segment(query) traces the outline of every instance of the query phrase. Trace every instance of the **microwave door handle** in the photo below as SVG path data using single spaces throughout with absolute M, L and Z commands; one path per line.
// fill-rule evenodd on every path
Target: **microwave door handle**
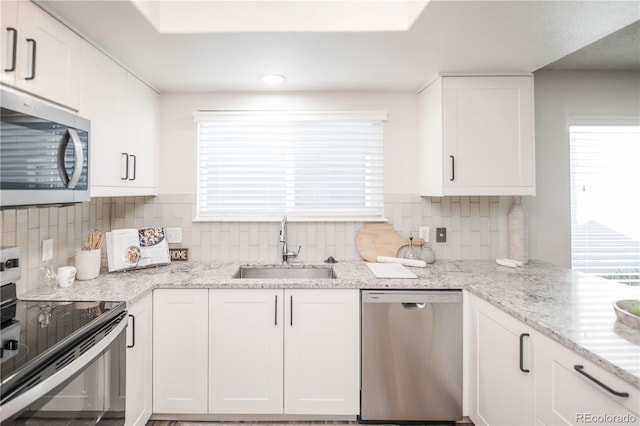
M 84 161 L 84 156 L 81 142 L 75 129 L 69 128 L 67 133 L 68 137 L 66 137 L 60 142 L 58 153 L 58 171 L 66 188 L 74 189 L 78 183 L 82 172 L 82 168 Z M 70 140 L 73 144 L 75 156 L 74 170 L 70 179 L 68 175 L 65 166 L 65 154 L 66 148 Z

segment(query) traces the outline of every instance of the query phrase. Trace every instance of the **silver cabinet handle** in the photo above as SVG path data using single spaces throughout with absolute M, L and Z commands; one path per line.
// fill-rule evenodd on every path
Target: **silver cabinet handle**
M 121 152 L 121 170 L 122 172 L 122 156 L 124 156 L 125 160 L 125 168 L 124 166 L 125 171 L 125 175 L 123 178 L 121 173 L 121 180 L 128 180 L 129 174 L 129 156 L 128 154 L 123 152 L 122 154 Z
M 82 172 L 84 160 L 84 156 L 81 142 L 75 129 L 69 128 L 67 132 L 67 135 L 61 142 L 58 149 L 58 172 L 66 188 L 72 189 L 75 188 L 79 181 Z M 65 151 L 70 140 L 73 143 L 75 158 L 73 173 L 71 177 L 68 176 L 65 166 Z
M 16 29 L 11 27 L 6 28 L 7 32 L 8 32 L 13 34 L 12 47 L 11 62 L 11 66 L 8 68 L 4 69 L 5 72 L 11 72 L 15 71 L 16 67 L 16 62 L 17 42 L 17 38 L 18 38 Z
M 30 76 L 26 77 L 25 76 L 25 80 L 34 80 L 36 76 L 36 50 L 37 44 L 36 40 L 29 38 L 26 39 L 27 43 L 32 43 L 32 53 L 31 60 L 32 58 L 31 67 L 31 72 Z

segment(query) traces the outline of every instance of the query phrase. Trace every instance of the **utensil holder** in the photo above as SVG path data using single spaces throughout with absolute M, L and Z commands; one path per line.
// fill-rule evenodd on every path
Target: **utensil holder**
M 96 278 L 99 276 L 101 264 L 101 249 L 87 250 L 75 249 L 75 266 L 77 270 L 76 275 L 76 280 L 88 280 Z

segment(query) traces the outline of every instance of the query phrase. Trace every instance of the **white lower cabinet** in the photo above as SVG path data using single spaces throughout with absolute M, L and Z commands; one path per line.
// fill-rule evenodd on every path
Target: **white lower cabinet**
M 153 292 L 153 413 L 200 414 L 207 413 L 208 401 L 208 289 L 160 289 Z
M 309 415 L 356 415 L 359 411 L 359 290 L 210 290 L 209 381 L 209 412 L 213 414 L 286 414 Z
M 145 425 L 152 413 L 152 295 L 150 293 L 128 308 L 129 322 L 127 329 L 127 352 L 126 369 L 127 373 L 126 388 L 126 411 L 125 426 Z
M 289 306 L 285 311 L 285 339 L 284 354 L 285 358 L 284 403 L 284 414 L 355 415 L 359 413 L 360 355 L 359 340 L 359 290 L 315 290 L 288 290 L 284 291 L 285 303 Z
M 286 290 L 278 289 L 246 289 L 176 290 L 160 289 L 153 293 L 153 413 L 160 414 L 315 415 L 356 416 L 359 411 L 360 358 L 359 347 L 359 289 Z
M 219 290 L 209 291 L 210 324 L 209 333 L 209 412 L 223 414 L 245 413 L 282 413 L 283 407 L 283 290 Z
M 536 379 L 536 414 L 540 422 L 546 425 L 614 424 L 640 424 L 640 390 L 601 368 L 578 354 L 547 338 L 539 338 L 540 349 L 536 362 L 538 373 Z
M 471 318 L 469 335 L 471 339 L 469 373 L 472 390 L 468 393 L 470 400 L 469 409 L 471 418 L 475 425 L 527 425 L 640 424 L 640 390 L 559 343 L 537 332 L 508 314 L 473 295 L 469 295 Z
M 472 360 L 471 381 L 473 385 L 470 417 L 476 425 L 533 425 L 535 421 L 535 413 L 534 348 L 538 336 L 532 329 L 514 318 L 474 296 L 471 296 L 472 328 L 471 356 Z

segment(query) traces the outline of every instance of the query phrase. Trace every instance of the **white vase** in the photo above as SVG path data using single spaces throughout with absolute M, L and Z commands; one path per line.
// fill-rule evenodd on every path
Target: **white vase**
M 528 217 L 527 212 L 522 204 L 522 196 L 513 196 L 513 204 L 508 215 L 508 258 L 511 259 L 520 261 L 526 264 L 529 260 L 528 247 Z

